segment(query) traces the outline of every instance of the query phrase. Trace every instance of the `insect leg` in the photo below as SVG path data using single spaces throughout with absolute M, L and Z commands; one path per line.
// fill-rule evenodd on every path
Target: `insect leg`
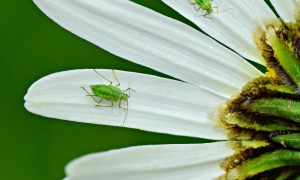
M 126 112 L 127 109 L 121 106 L 121 101 L 123 100 L 120 100 L 119 103 L 119 108 L 124 109 Z M 126 99 L 125 101 L 127 101 Z
M 113 81 L 111 81 L 104 76 L 102 75 L 94 69 L 93 68 L 94 72 L 95 72 L 104 79 L 110 83 L 111 86 L 112 82 Z
M 194 6 L 195 11 L 199 11 L 200 10 L 200 6 L 196 5 L 198 4 L 194 2 L 192 2 L 189 0 L 187 1 Z
M 192 4 L 195 10 L 195 11 L 199 11 L 201 9 L 199 5 L 196 4 L 198 3 L 189 3 Z
M 212 13 L 210 13 L 206 12 L 204 15 L 200 15 L 203 16 L 204 18 L 213 19 L 209 17 L 206 17 Z
M 118 84 L 115 85 L 118 86 L 120 85 L 120 83 L 114 71 L 115 70 L 111 70 L 113 71 L 113 74 L 118 83 Z
M 96 107 L 113 107 L 114 105 L 113 101 L 111 101 L 111 105 L 107 106 L 99 105 L 94 106 Z
M 92 98 L 97 104 L 100 104 L 101 103 L 103 99 L 100 99 L 98 102 L 94 97 L 96 95 L 91 95 L 84 87 L 80 87 L 87 93 L 86 97 L 87 96 L 93 97 Z

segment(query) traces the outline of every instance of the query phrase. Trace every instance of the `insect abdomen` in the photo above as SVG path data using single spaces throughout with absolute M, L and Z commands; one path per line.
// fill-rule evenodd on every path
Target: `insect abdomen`
M 116 87 L 108 85 L 92 85 L 90 87 L 95 95 L 100 98 L 102 98 L 111 101 L 118 101 L 122 97 L 123 93 L 118 87 Z
M 195 0 L 195 1 L 203 10 L 207 10 L 211 9 L 211 5 L 210 0 Z

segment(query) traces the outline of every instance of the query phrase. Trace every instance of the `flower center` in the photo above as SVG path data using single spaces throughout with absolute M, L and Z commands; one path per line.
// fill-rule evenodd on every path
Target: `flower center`
M 233 156 L 226 158 L 222 165 L 227 173 L 220 179 L 289 179 L 300 178 L 300 27 L 299 23 L 287 23 L 282 22 L 269 25 L 266 30 L 260 30 L 256 42 L 264 57 L 267 63 L 268 71 L 265 77 L 260 77 L 250 82 L 243 88 L 242 93 L 228 101 L 226 105 L 222 110 L 220 117 L 220 125 L 227 130 L 228 138 L 231 145 L 236 152 Z

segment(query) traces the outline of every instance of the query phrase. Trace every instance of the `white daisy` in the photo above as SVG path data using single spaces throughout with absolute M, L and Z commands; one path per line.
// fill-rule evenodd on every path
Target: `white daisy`
M 185 0 L 162 0 L 168 5 L 194 23 L 209 35 L 233 50 L 233 52 L 211 38 L 184 24 L 129 1 L 125 0 L 35 0 L 36 5 L 49 17 L 63 27 L 75 34 L 116 55 L 181 80 L 179 81 L 129 72 L 115 71 L 121 83 L 121 89 L 127 89 L 129 82 L 132 88 L 136 90 L 129 99 L 129 106 L 128 115 L 124 126 L 149 131 L 217 140 L 226 140 L 226 136 L 222 129 L 215 126 L 209 114 L 220 104 L 226 102 L 228 98 L 240 93 L 242 86 L 253 79 L 263 74 L 244 59 L 245 58 L 264 65 L 265 62 L 253 39 L 253 32 L 260 26 L 264 27 L 265 21 L 277 18 L 264 1 L 258 0 L 223 0 L 213 1 L 215 6 L 228 11 L 210 14 L 211 19 L 201 17 L 194 7 Z M 218 165 L 228 156 L 234 152 L 223 142 L 206 144 L 141 146 L 88 155 L 78 159 L 69 164 L 66 170 L 67 179 L 126 179 L 213 179 L 225 173 Z M 85 96 L 85 92 L 79 87 L 106 83 L 90 69 L 82 69 L 56 73 L 45 77 L 33 84 L 30 88 L 25 98 L 25 106 L 29 111 L 43 116 L 80 122 L 118 126 L 122 126 L 124 111 L 117 108 L 95 108 L 93 100 Z M 296 0 L 289 0 L 287 4 L 279 0 L 273 0 L 272 3 L 281 17 L 286 21 L 295 21 L 294 14 Z M 110 79 L 113 79 L 112 71 L 108 70 L 97 70 Z

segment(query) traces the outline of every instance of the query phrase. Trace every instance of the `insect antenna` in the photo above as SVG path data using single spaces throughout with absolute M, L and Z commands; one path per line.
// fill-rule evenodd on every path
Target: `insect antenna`
M 129 98 L 130 96 L 130 91 L 137 91 L 131 88 L 130 87 L 130 82 L 128 82 L 128 88 L 122 92 L 126 92 L 129 91 L 128 96 Z
M 128 81 L 129 94 L 128 92 L 129 96 L 128 96 L 129 98 L 131 94 L 130 93 L 130 88 L 131 90 L 130 85 L 130 81 Z
M 227 11 L 232 9 L 234 8 L 230 8 L 223 10 L 219 11 L 218 7 L 212 7 L 218 10 L 217 11 L 217 12 L 214 13 L 219 13 Z
M 124 118 L 122 126 L 124 126 L 126 118 L 127 118 L 128 110 L 128 100 L 126 100 L 126 111 L 125 118 Z

